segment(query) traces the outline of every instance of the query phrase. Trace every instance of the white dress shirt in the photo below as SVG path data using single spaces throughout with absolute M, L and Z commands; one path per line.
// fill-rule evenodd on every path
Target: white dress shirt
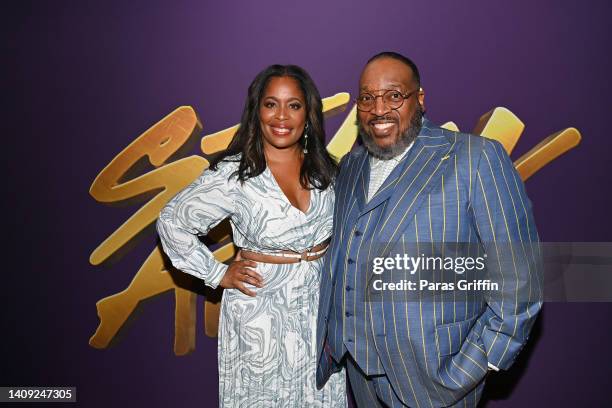
M 368 202 L 372 198 L 386 179 L 406 155 L 414 143 L 413 141 L 401 154 L 393 158 L 387 160 L 379 159 L 371 155 L 369 156 L 370 164 L 370 175 L 368 191 Z

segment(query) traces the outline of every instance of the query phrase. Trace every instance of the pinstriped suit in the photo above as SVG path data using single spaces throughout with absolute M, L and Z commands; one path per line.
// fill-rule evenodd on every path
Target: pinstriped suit
M 501 369 L 508 369 L 527 339 L 530 329 L 541 306 L 540 302 L 521 302 L 515 296 L 493 299 L 474 292 L 452 301 L 404 301 L 405 292 L 384 293 L 381 301 L 367 301 L 366 288 L 372 276 L 364 266 L 371 265 L 372 257 L 387 256 L 391 247 L 401 252 L 401 248 L 435 242 L 456 242 L 486 244 L 513 243 L 520 249 L 511 255 L 511 267 L 498 268 L 497 275 L 508 282 L 505 289 L 512 291 L 514 283 L 540 289 L 539 256 L 520 245 L 539 241 L 525 187 L 500 143 L 486 138 L 440 129 L 424 118 L 422 130 L 409 151 L 368 203 L 367 196 L 370 174 L 368 155 L 362 146 L 343 158 L 337 180 L 333 235 L 322 272 L 317 334 L 318 367 L 317 384 L 322 386 L 345 354 L 349 354 L 366 375 L 385 374 L 396 397 L 407 406 L 438 407 L 456 404 L 476 406 L 489 363 Z

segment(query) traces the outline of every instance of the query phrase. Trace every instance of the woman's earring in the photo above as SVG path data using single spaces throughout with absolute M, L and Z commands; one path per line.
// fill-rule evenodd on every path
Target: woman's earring
M 308 153 L 307 145 L 308 139 L 308 134 L 306 133 L 308 129 L 308 124 L 306 124 L 304 130 L 304 146 L 303 153 L 306 154 Z

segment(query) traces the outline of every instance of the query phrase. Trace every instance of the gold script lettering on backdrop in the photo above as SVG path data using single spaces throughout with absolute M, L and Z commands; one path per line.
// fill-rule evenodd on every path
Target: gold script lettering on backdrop
M 112 160 L 97 176 L 90 189 L 91 196 L 101 203 L 128 203 L 145 200 L 145 204 L 104 240 L 90 255 L 90 264 L 98 265 L 127 254 L 138 238 L 148 233 L 153 234 L 152 226 L 162 208 L 170 198 L 194 180 L 210 164 L 206 158 L 195 155 L 183 158 L 203 128 L 193 108 L 184 106 L 178 108 L 139 136 Z M 98 301 L 96 305 L 100 324 L 88 343 L 94 348 L 107 348 L 141 301 L 170 290 L 175 292 L 175 324 L 174 351 L 176 355 L 185 355 L 195 349 L 197 292 L 192 286 L 179 283 L 185 274 L 174 271 L 165 259 L 158 244 L 148 256 L 126 289 Z M 514 162 L 522 179 L 526 180 L 547 164 L 579 144 L 582 137 L 576 128 L 567 128 L 549 136 Z M 526 126 L 507 108 L 498 107 L 483 115 L 479 120 L 472 133 L 499 140 L 510 155 Z M 350 151 L 357 137 L 356 110 L 354 106 L 326 147 L 338 160 Z M 237 130 L 237 125 L 201 138 L 199 147 L 206 157 L 226 148 Z M 207 291 L 204 309 L 204 332 L 212 337 L 217 335 L 220 291 Z M 230 261 L 235 253 L 226 225 L 217 228 L 208 235 L 217 248 L 213 253 L 220 262 Z M 349 93 L 340 93 L 324 99 L 323 108 L 327 118 L 344 111 L 350 100 Z M 451 121 L 442 126 L 448 129 L 458 131 L 457 126 Z M 151 165 L 154 169 L 143 173 Z

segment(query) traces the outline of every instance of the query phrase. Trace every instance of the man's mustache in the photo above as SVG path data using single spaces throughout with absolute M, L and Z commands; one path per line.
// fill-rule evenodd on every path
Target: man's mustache
M 394 117 L 390 115 L 386 115 L 382 116 L 378 116 L 371 119 L 366 122 L 362 122 L 357 117 L 356 123 L 358 127 L 363 128 L 363 125 L 367 123 L 369 125 L 371 125 L 377 122 L 393 122 L 397 123 L 399 122 L 398 118 Z
M 381 116 L 377 116 L 368 121 L 368 125 L 369 124 L 380 122 L 396 122 L 398 121 L 397 118 L 391 115 L 385 115 Z

